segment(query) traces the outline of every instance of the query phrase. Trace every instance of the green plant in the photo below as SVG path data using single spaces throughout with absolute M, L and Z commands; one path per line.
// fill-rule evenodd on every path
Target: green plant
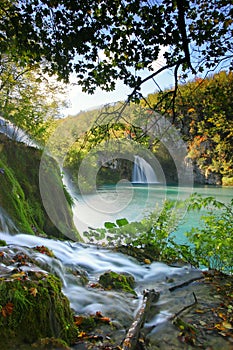
M 201 217 L 202 225 L 197 228 L 193 228 L 188 232 L 186 234 L 191 246 L 192 253 L 199 266 L 204 266 L 208 268 L 231 273 L 233 272 L 233 258 L 232 254 L 233 244 L 233 199 L 227 204 L 218 201 L 212 197 L 203 198 L 199 195 L 195 194 L 191 199 L 190 203 L 189 210 L 200 210 L 205 207 L 206 213 Z
M 129 223 L 125 218 L 117 220 L 116 223 L 106 222 L 103 228 L 95 229 L 85 233 L 85 236 L 92 240 L 107 240 L 110 244 L 115 246 L 126 245 L 142 248 L 145 252 L 149 253 L 154 260 L 173 261 L 180 259 L 182 257 L 188 258 L 186 246 L 180 246 L 175 243 L 175 232 L 181 219 L 181 215 L 186 204 L 186 201 L 177 203 L 173 201 L 165 201 L 160 209 L 159 207 L 139 222 L 133 222 Z

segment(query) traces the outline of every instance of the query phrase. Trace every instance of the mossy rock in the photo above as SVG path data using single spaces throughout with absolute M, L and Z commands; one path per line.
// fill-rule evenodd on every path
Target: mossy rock
M 42 150 L 29 147 L 21 143 L 12 141 L 4 135 L 0 134 L 0 206 L 12 220 L 20 232 L 32 234 L 44 234 L 58 238 L 64 238 L 64 234 L 69 233 L 70 238 L 76 240 L 82 240 L 75 227 L 73 221 L 73 216 L 71 207 L 72 201 L 63 184 L 60 170 L 58 164 L 53 158 L 49 157 L 46 163 L 48 175 L 46 183 L 48 195 L 46 202 L 53 212 L 54 211 L 55 203 L 59 203 L 59 212 L 53 215 L 56 219 L 56 225 L 51 220 L 43 204 L 40 190 L 39 179 L 41 159 L 43 154 Z M 66 200 L 60 203 L 59 198 L 60 193 L 64 193 Z M 49 195 L 51 186 L 53 186 L 53 196 Z M 0 230 L 3 229 L 0 220 Z
M 10 276 L 0 280 L 0 349 L 12 349 L 21 348 L 23 343 L 27 346 L 36 342 L 43 338 L 57 338 L 61 339 L 68 344 L 74 343 L 77 338 L 78 330 L 73 321 L 73 315 L 68 300 L 63 294 L 61 290 L 61 281 L 56 277 L 46 273 L 40 280 L 30 280 L 22 278 Z
M 136 295 L 136 293 L 133 288 L 134 288 L 135 282 L 134 278 L 132 275 L 123 273 L 119 274 L 115 272 L 111 271 L 107 271 L 99 277 L 99 282 L 105 289 L 110 290 L 112 289 L 129 293 Z
M 43 338 L 38 341 L 32 344 L 31 350 L 33 349 L 38 350 L 70 350 L 70 346 L 69 348 L 66 343 L 63 340 L 55 338 Z
M 0 246 L 2 247 L 7 245 L 6 241 L 1 239 L 0 240 Z

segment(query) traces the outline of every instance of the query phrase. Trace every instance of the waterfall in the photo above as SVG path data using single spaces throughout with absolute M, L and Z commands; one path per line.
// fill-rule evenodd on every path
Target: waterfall
M 9 137 L 11 139 L 20 142 L 24 143 L 28 146 L 34 147 L 36 148 L 40 148 L 39 144 L 37 143 L 23 130 L 9 121 L 0 116 L 0 133 L 2 133 Z
M 18 232 L 18 230 L 13 221 L 2 207 L 0 207 L 0 231 L 7 233 L 13 233 Z
M 132 182 L 135 183 L 145 183 L 143 184 L 150 183 L 157 183 L 158 181 L 157 177 L 154 171 L 148 162 L 147 162 L 141 157 L 136 155 L 134 158 L 134 164 L 132 178 Z

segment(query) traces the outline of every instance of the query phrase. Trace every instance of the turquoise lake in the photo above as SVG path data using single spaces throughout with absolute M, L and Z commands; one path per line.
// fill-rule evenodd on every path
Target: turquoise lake
M 94 228 L 103 227 L 105 221 L 115 222 L 119 218 L 127 218 L 129 222 L 140 220 L 156 208 L 161 208 L 161 204 L 168 199 L 176 201 L 187 199 L 193 193 L 197 193 L 206 196 L 213 196 L 218 200 L 225 203 L 229 203 L 233 197 L 233 187 L 202 186 L 188 187 L 165 186 L 157 184 L 151 185 L 132 185 L 129 181 L 115 186 L 111 185 L 98 188 L 94 194 L 75 195 L 74 216 L 74 221 L 80 233 L 84 232 L 90 227 Z M 178 241 L 183 242 L 185 239 L 184 233 L 193 227 L 200 225 L 200 216 L 203 214 L 196 212 L 188 213 L 184 209 L 182 222 L 176 234 Z

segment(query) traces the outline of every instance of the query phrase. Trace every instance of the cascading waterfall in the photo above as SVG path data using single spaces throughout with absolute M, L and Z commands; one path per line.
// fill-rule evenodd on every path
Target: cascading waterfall
M 29 146 L 31 147 L 40 148 L 39 144 L 34 141 L 27 133 L 20 128 L 9 121 L 0 116 L 0 133 L 2 133 L 9 137 L 11 139 L 20 142 L 24 143 Z
M 48 271 L 53 273 L 59 277 L 63 284 L 63 292 L 70 299 L 71 306 L 76 313 L 92 314 L 99 310 L 108 316 L 113 317 L 124 324 L 127 320 L 129 326 L 133 318 L 133 314 L 139 304 L 142 297 L 143 290 L 147 289 L 156 288 L 163 290 L 170 285 L 170 282 L 164 283 L 171 278 L 175 280 L 183 280 L 189 274 L 195 274 L 194 270 L 186 266 L 182 267 L 172 267 L 160 262 L 154 262 L 149 265 L 139 263 L 137 260 L 107 248 L 65 241 L 58 241 L 37 236 L 22 234 L 12 235 L 0 232 L 0 238 L 6 241 L 11 250 L 15 251 L 19 250 L 23 253 L 28 255 L 35 260 L 43 271 Z M 135 277 L 135 290 L 137 294 L 137 298 L 133 297 L 127 297 L 123 294 L 113 290 L 105 291 L 101 289 L 91 288 L 89 284 L 84 284 L 79 281 L 77 276 L 73 274 L 74 270 L 79 273 L 84 273 L 91 283 L 97 283 L 100 275 L 105 272 L 110 270 L 119 273 L 128 273 Z M 43 254 L 29 248 L 42 245 L 47 247 L 53 251 L 55 258 Z M 28 271 L 28 266 L 24 265 L 20 269 Z
M 2 231 L 6 233 L 13 233 L 18 232 L 18 230 L 13 221 L 2 207 L 0 207 L 0 231 Z
M 154 183 L 158 183 L 158 180 L 156 175 L 153 169 L 148 162 L 147 162 L 141 157 L 136 155 L 134 158 L 134 164 L 132 178 L 132 183 L 140 183 L 145 184 Z

